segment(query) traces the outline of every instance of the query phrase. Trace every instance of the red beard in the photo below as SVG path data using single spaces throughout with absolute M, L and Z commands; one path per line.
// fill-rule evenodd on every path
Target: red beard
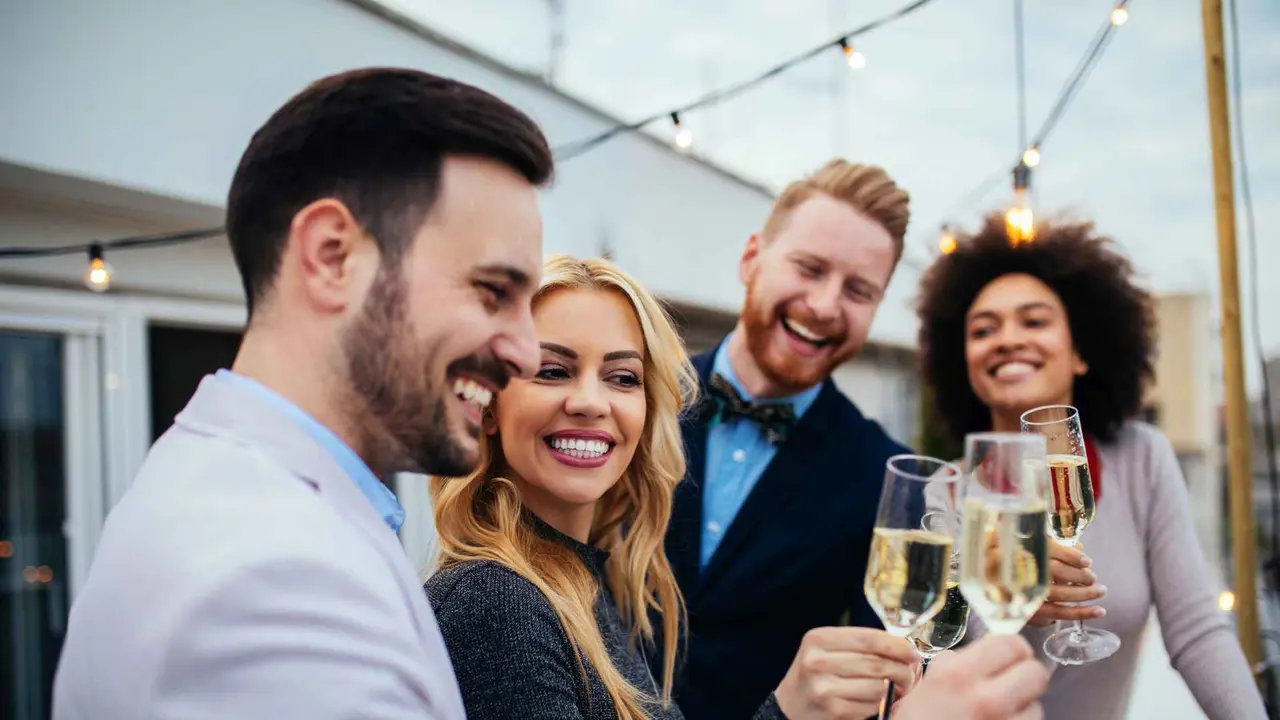
M 779 339 L 778 332 L 788 332 L 780 327 L 783 315 L 783 307 L 767 307 L 756 299 L 753 286 L 748 286 L 742 318 L 747 348 L 764 376 L 784 395 L 792 395 L 819 384 L 831 375 L 834 369 L 856 354 L 858 347 L 847 347 L 847 337 L 838 337 L 834 351 L 814 358 L 806 358 L 795 354 Z M 795 317 L 797 321 L 804 322 L 805 318 Z

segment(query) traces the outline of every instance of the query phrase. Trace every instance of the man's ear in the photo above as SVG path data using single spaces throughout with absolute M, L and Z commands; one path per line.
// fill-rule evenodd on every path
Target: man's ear
M 762 248 L 763 239 L 759 233 L 753 233 L 749 237 L 739 262 L 739 281 L 745 285 L 749 284 L 750 279 L 754 273 L 755 266 L 759 259 L 759 254 Z
M 284 262 L 288 261 L 308 301 L 318 310 L 333 313 L 342 313 L 354 302 L 358 302 L 377 267 L 377 248 L 343 202 L 333 198 L 321 198 L 300 209 L 293 217 Z

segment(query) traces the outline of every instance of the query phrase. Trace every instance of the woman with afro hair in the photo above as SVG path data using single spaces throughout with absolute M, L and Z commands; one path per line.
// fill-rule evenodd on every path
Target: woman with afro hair
M 1046 718 L 1124 718 L 1150 613 L 1154 606 L 1170 659 L 1207 715 L 1214 719 L 1265 718 L 1263 703 L 1227 617 L 1216 609 L 1212 577 L 1195 536 L 1184 479 L 1170 443 L 1155 427 L 1137 420 L 1146 383 L 1152 375 L 1155 346 L 1151 296 L 1135 283 L 1131 263 L 1087 223 L 1043 224 L 1032 243 L 1012 244 L 1001 215 L 991 215 L 977 234 L 959 238 L 955 252 L 940 256 L 922 277 L 919 309 L 923 378 L 934 394 L 936 414 L 953 441 L 980 430 L 1019 432 L 1022 412 L 1044 405 L 1072 405 L 1080 410 L 1098 507 L 1085 537 L 1093 556 L 1051 542 L 1053 582 L 1047 600 L 1022 633 L 1055 670 L 1043 702 Z M 1122 647 L 1109 658 L 1081 666 L 1061 667 L 1043 655 L 1042 646 L 1055 621 L 1080 620 L 1118 635 Z M 1104 597 L 1103 606 L 1072 605 Z M 983 632 L 975 618 L 971 635 Z

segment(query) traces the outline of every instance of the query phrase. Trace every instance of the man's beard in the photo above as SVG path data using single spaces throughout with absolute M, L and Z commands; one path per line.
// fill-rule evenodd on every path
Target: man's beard
M 856 354 L 858 348 L 842 349 L 847 340 L 847 336 L 837 337 L 835 352 L 820 359 L 807 359 L 797 356 L 784 347 L 779 347 L 776 331 L 787 332 L 780 326 L 786 310 L 781 306 L 768 307 L 756 297 L 753 284 L 748 286 L 742 317 L 747 348 L 762 374 L 784 395 L 793 395 L 825 381 L 837 367 Z M 795 318 L 803 323 L 808 318 Z
M 478 460 L 476 450 L 466 447 L 451 431 L 448 406 L 450 389 L 445 378 L 434 378 L 439 350 L 431 339 L 418 348 L 406 307 L 407 284 L 394 268 L 384 268 L 375 280 L 359 316 L 343 332 L 341 338 L 350 393 L 348 410 L 361 443 L 359 450 L 376 474 L 383 476 L 395 472 L 417 472 L 449 477 L 464 476 L 472 471 Z

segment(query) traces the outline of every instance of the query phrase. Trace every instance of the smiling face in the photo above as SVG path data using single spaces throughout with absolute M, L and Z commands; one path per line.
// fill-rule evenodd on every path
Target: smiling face
M 367 461 L 379 472 L 412 471 L 447 476 L 465 475 L 478 463 L 481 415 L 492 394 L 514 377 L 532 375 L 538 361 L 529 304 L 540 273 L 541 225 L 536 189 L 515 172 L 493 161 L 451 158 L 445 161 L 438 201 L 409 249 L 395 263 L 383 263 L 356 315 L 340 330 L 346 373 L 354 392 L 349 414 L 356 419 Z
M 751 356 L 771 386 L 769 395 L 790 395 L 822 382 L 838 366 L 856 354 L 864 344 L 897 260 L 894 240 L 882 225 L 849 205 L 824 194 L 816 194 L 791 211 L 778 233 L 769 239 L 753 235 L 741 261 L 740 276 L 748 289 L 741 322 Z
M 493 425 L 488 429 L 497 434 L 511 479 L 520 488 L 523 503 L 543 519 L 567 534 L 584 537 L 589 530 L 596 502 L 616 484 L 630 464 L 644 432 L 647 410 L 644 382 L 644 336 L 631 302 L 617 290 L 556 289 L 536 300 L 534 323 L 542 354 L 540 367 L 533 379 L 515 381 L 495 399 Z
M 1016 429 L 1018 417 L 1025 411 L 1039 406 L 1071 403 L 1074 378 L 1087 372 L 1087 367 L 1075 351 L 1065 309 L 1058 295 L 1043 282 L 1027 274 L 1009 274 L 992 281 L 976 297 L 966 316 L 965 353 L 970 385 L 977 396 L 992 412 L 996 427 Z

